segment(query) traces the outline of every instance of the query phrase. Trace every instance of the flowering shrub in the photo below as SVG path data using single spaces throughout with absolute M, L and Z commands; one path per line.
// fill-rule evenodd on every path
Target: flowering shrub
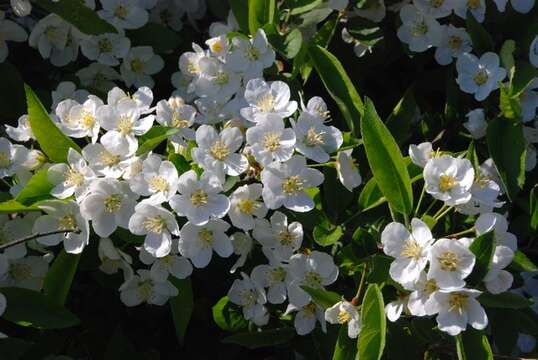
M 538 10 L 533 1 L 433 0 L 402 1 L 272 0 L 14 0 L 0 6 L 0 112 L 6 123 L 0 141 L 0 352 L 2 359 L 172 358 L 181 355 L 190 358 L 394 359 L 399 358 L 452 359 L 520 358 L 536 356 L 538 277 L 535 242 L 538 231 L 537 153 L 538 133 Z

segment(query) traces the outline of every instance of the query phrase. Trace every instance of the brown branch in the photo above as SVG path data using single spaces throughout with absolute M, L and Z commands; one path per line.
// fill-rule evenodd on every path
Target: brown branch
M 49 232 L 44 233 L 32 234 L 28 236 L 0 245 L 0 251 L 13 246 L 38 238 L 57 234 L 64 233 L 73 233 L 78 234 L 82 231 L 79 229 L 75 229 L 71 230 L 57 230 Z

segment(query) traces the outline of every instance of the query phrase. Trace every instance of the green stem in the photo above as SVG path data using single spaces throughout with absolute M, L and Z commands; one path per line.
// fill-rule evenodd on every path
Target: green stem
M 391 204 L 388 205 L 391 217 L 394 222 L 398 221 L 397 220 L 394 212 L 391 206 L 389 205 Z
M 429 213 L 433 207 L 437 202 L 437 199 L 434 199 L 434 200 L 429 206 L 423 214 L 422 217 L 423 217 Z
M 455 233 L 444 236 L 444 238 L 452 238 L 460 236 L 466 234 L 471 233 L 475 231 L 475 228 L 473 227 L 456 233 Z
M 424 185 L 421 192 L 416 208 L 415 207 L 413 214 L 413 218 L 417 214 L 419 210 L 424 197 L 425 191 L 425 185 Z
M 444 203 L 443 205 L 433 216 L 433 218 L 437 218 L 442 212 L 443 214 L 443 210 L 444 212 L 447 206 Z
M 447 209 L 437 216 L 434 216 L 434 219 L 437 221 L 447 214 L 452 210 L 456 208 L 453 206 L 448 207 Z
M 335 162 L 325 162 L 327 163 L 311 164 L 307 166 L 313 168 L 322 167 L 333 167 L 335 166 Z
M 365 263 L 359 284 L 357 292 L 355 296 L 356 299 L 358 300 L 364 286 L 365 276 L 367 271 L 367 267 L 366 263 Z

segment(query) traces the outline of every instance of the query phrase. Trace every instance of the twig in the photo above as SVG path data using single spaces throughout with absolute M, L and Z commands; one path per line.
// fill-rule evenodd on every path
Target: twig
M 13 246 L 41 237 L 42 237 L 63 233 L 73 233 L 78 234 L 82 231 L 79 229 L 74 229 L 70 230 L 57 230 L 49 232 L 44 233 L 32 234 L 28 236 L 9 242 L 5 244 L 0 245 L 0 251 Z

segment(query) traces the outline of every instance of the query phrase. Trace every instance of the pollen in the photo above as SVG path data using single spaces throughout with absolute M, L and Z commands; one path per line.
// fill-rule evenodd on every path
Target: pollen
M 446 271 L 453 272 L 457 270 L 460 262 L 460 260 L 457 254 L 451 251 L 447 251 L 438 256 L 437 259 L 440 264 L 441 270 Z
M 152 190 L 156 192 L 165 192 L 169 191 L 170 187 L 169 183 L 164 177 L 160 176 L 155 176 L 148 180 L 148 183 L 151 189 Z
M 316 313 L 316 305 L 312 302 L 310 303 L 304 307 L 303 308 L 303 312 L 312 316 L 313 315 Z
M 104 202 L 105 212 L 110 213 L 114 213 L 118 211 L 121 207 L 121 196 L 118 194 L 112 194 L 104 199 Z
M 219 40 L 215 40 L 217 41 L 212 42 L 210 46 L 210 48 L 213 53 L 217 53 L 217 54 L 223 51 L 224 47 L 221 41 Z
M 117 125 L 118 130 L 121 134 L 125 135 L 129 134 L 132 130 L 133 126 L 133 122 L 131 118 L 128 116 L 122 115 L 124 116 L 121 116 L 118 122 L 118 127 Z
M 250 46 L 247 52 L 247 56 L 249 60 L 254 61 L 258 60 L 260 56 L 260 52 L 259 51 L 256 47 L 252 46 Z
M 445 192 L 449 191 L 457 185 L 457 180 L 453 177 L 449 175 L 441 175 L 439 178 L 439 189 L 441 192 Z
M 120 157 L 119 155 L 115 155 L 110 152 L 106 150 L 103 150 L 99 155 L 101 161 L 104 165 L 108 166 L 112 166 L 117 165 L 120 161 Z
M 274 106 L 274 99 L 272 95 L 273 94 L 265 94 L 260 97 L 257 101 L 256 106 L 263 112 L 269 112 L 273 110 Z
M 262 140 L 262 144 L 265 150 L 271 151 L 272 152 L 277 151 L 280 147 L 281 146 L 280 141 L 280 137 L 281 135 L 277 132 L 272 132 L 265 134 L 265 135 Z
M 121 4 L 119 4 L 116 8 L 114 12 L 114 15 L 119 18 L 124 19 L 127 17 L 128 13 L 129 12 L 127 7 L 125 5 Z
M 215 83 L 220 86 L 223 86 L 229 83 L 229 74 L 223 71 L 220 71 L 216 74 L 215 79 Z
M 193 192 L 192 193 L 190 198 L 193 205 L 198 207 L 201 206 L 207 205 L 208 201 L 208 195 L 203 189 L 199 188 Z
M 474 82 L 479 86 L 481 86 L 485 84 L 488 81 L 489 77 L 487 71 L 484 69 L 482 69 L 478 71 L 473 78 Z
M 324 136 L 325 132 L 321 131 L 318 132 L 314 127 L 311 127 L 307 132 L 305 136 L 304 141 L 305 145 L 311 147 L 324 145 L 325 143 Z
M 83 111 L 82 116 L 80 120 L 80 124 L 83 128 L 87 129 L 91 129 L 95 125 L 96 121 L 95 117 L 90 113 L 86 111 Z
M 272 286 L 273 285 L 280 283 L 284 281 L 286 277 L 286 271 L 283 267 L 278 267 L 271 270 L 270 269 L 269 276 L 269 282 Z
M 296 175 L 292 176 L 290 176 L 284 179 L 282 183 L 282 191 L 288 195 L 293 195 L 303 190 L 304 188 L 304 184 L 300 177 Z
M 461 37 L 454 35 L 450 36 L 449 37 L 447 43 L 448 47 L 453 51 L 459 51 L 461 48 L 463 43 L 463 39 Z
M 144 220 L 143 224 L 144 228 L 147 232 L 151 232 L 159 234 L 163 232 L 163 231 L 166 227 L 166 222 L 164 218 L 160 216 L 155 216 L 157 217 L 149 217 Z
M 64 181 L 65 185 L 70 186 L 79 186 L 83 184 L 84 180 L 84 176 L 77 170 L 73 168 L 69 168 L 64 174 Z
M 98 45 L 97 43 L 100 52 L 103 53 L 108 53 L 112 52 L 113 47 L 111 42 L 109 39 L 105 38 L 102 38 L 98 40 Z
M 74 216 L 69 214 L 65 215 L 59 219 L 58 224 L 59 230 L 67 231 L 68 230 L 72 231 L 72 230 L 76 229 L 76 220 Z
M 242 305 L 246 307 L 254 305 L 256 303 L 257 299 L 256 293 L 251 289 L 246 289 L 242 291 L 241 290 L 240 295 L 239 295 L 242 301 Z
M 199 239 L 208 246 L 211 246 L 213 243 L 213 238 L 214 240 L 213 233 L 211 230 L 204 228 L 198 232 Z
M 152 283 L 148 280 L 141 282 L 138 287 L 138 293 L 139 297 L 142 301 L 146 301 L 150 299 L 152 295 L 153 291 L 153 287 Z
M 253 215 L 255 211 L 259 208 L 260 205 L 255 201 L 247 198 L 248 199 L 243 199 L 238 202 L 237 206 L 239 210 L 243 213 L 250 215 Z
M 0 169 L 5 169 L 10 167 L 11 163 L 10 157 L 8 153 L 6 152 L 0 152 Z
M 31 267 L 27 264 L 19 263 L 14 263 L 10 265 L 9 269 L 9 273 L 12 278 L 17 281 L 21 281 L 30 279 L 32 275 L 32 271 Z
M 401 257 L 409 258 L 413 258 L 417 260 L 421 257 L 422 251 L 422 247 L 413 239 L 408 239 L 405 243 L 403 248 L 400 254 Z
M 435 8 L 439 8 L 444 4 L 444 0 L 431 0 L 431 2 L 430 2 L 432 7 Z
M 210 154 L 214 159 L 222 161 L 223 160 L 230 154 L 230 151 L 227 145 L 222 140 L 218 140 L 210 147 L 209 152 Z
M 189 127 L 189 121 L 185 119 L 182 118 L 180 112 L 176 110 L 172 113 L 171 125 L 176 128 L 185 128 Z
M 342 309 L 341 309 L 338 314 L 337 317 L 338 323 L 342 324 L 345 323 L 349 322 L 352 318 L 350 314 L 346 311 Z
M 428 25 L 423 21 L 422 21 L 414 24 L 414 25 L 412 28 L 412 35 L 415 37 L 423 37 L 428 31 Z
M 430 295 L 439 289 L 438 287 L 435 279 L 430 279 L 426 281 L 423 291 L 428 295 Z
M 476 10 L 476 9 L 480 8 L 481 4 L 480 0 L 468 0 L 467 3 L 467 7 L 472 10 Z
M 451 311 L 455 310 L 461 313 L 463 310 L 467 301 L 468 295 L 461 293 L 455 292 L 457 293 L 451 293 L 449 296 L 448 302 L 450 307 L 449 310 Z
M 145 64 L 139 59 L 133 59 L 130 63 L 132 71 L 137 74 L 141 74 L 143 73 Z
M 279 233 L 277 237 L 280 243 L 285 246 L 289 246 L 290 245 L 295 241 L 296 237 L 294 234 L 285 229 L 280 232 Z
M 311 271 L 305 273 L 303 283 L 307 286 L 315 288 L 319 288 L 321 285 L 322 280 L 319 274 L 315 272 Z

